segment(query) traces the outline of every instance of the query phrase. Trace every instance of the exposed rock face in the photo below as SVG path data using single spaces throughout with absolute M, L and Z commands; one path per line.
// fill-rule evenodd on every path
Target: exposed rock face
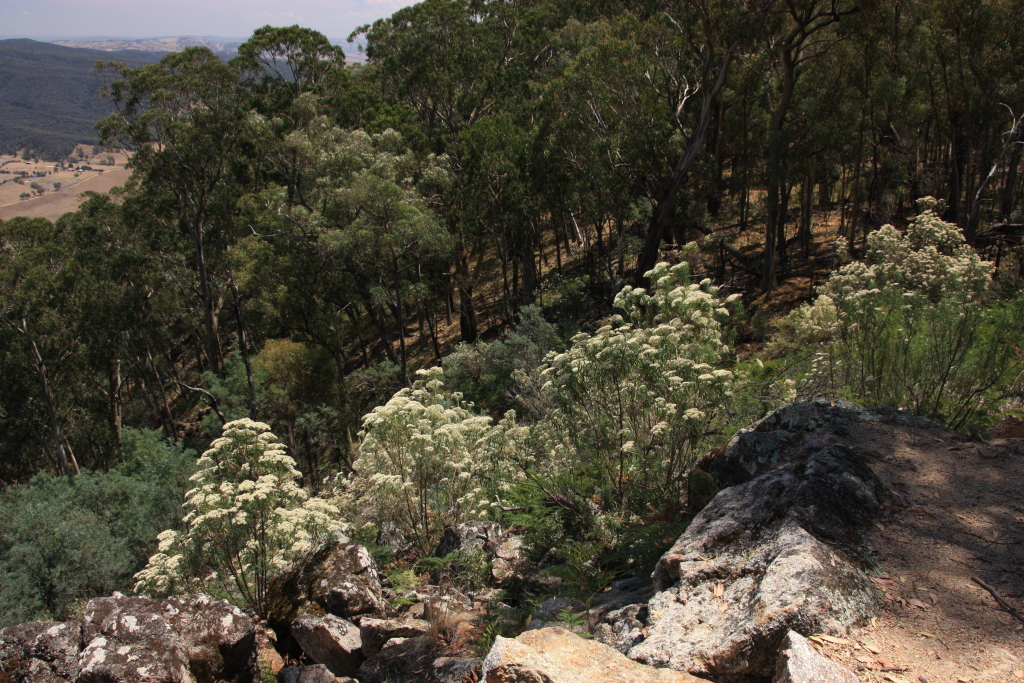
M 148 681 L 213 683 L 217 681 L 252 681 L 258 672 L 255 662 L 255 626 L 251 619 L 225 601 L 215 601 L 201 594 L 187 599 L 152 600 L 142 597 L 126 597 L 115 593 L 113 597 L 93 599 L 87 606 L 83 616 L 81 638 L 84 646 L 79 656 L 78 683 L 99 683 Z
M 76 622 L 33 622 L 10 627 L 0 630 L 0 675 L 9 674 L 11 683 L 44 683 L 73 680 L 77 674 L 80 643 L 80 624 Z
M 860 683 L 855 674 L 816 651 L 804 637 L 793 631 L 789 631 L 783 641 L 773 683 Z
M 428 675 L 433 659 L 431 642 L 425 637 L 406 639 L 396 643 L 397 638 L 390 643 L 374 656 L 368 659 L 360 666 L 357 677 L 361 683 L 410 683 L 429 680 Z
M 698 683 L 698 679 L 684 673 L 667 669 L 657 669 L 634 662 L 606 645 L 585 639 L 559 628 L 547 628 L 525 632 L 515 639 L 497 638 L 483 665 L 483 680 L 489 683 L 511 683 L 516 682 L 549 683 Z
M 875 594 L 857 559 L 863 537 L 881 503 L 881 484 L 859 456 L 845 446 L 831 445 L 743 484 L 721 491 L 659 562 L 652 577 L 659 592 L 648 602 L 648 637 L 630 650 L 628 656 L 639 661 L 727 681 L 749 676 L 772 676 L 779 644 L 789 630 L 843 634 L 852 625 L 867 621 L 877 608 Z
M 335 676 L 354 676 L 363 660 L 361 645 L 360 629 L 350 622 L 332 615 L 318 617 L 310 615 L 302 615 L 291 623 L 291 634 L 306 654 L 317 663 L 325 665 Z
M 379 652 L 388 641 L 395 637 L 408 638 L 417 637 L 426 634 L 430 627 L 429 623 L 423 620 L 407 618 L 383 619 L 364 617 L 359 622 L 362 647 L 362 652 L 365 657 L 371 657 Z
M 311 583 L 310 598 L 322 606 L 328 613 L 345 618 L 350 618 L 362 614 L 385 611 L 387 607 L 383 597 L 376 565 L 368 550 L 357 543 L 348 543 L 334 547 L 320 563 Z

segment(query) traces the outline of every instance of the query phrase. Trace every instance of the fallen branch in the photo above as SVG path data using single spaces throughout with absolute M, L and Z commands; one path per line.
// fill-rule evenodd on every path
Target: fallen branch
M 220 409 L 216 398 L 207 390 L 197 387 L 190 386 L 176 379 L 174 381 L 183 388 L 200 394 L 204 397 L 204 401 L 217 415 L 221 421 L 222 425 L 228 423 L 224 415 Z
M 1012 605 L 1000 595 L 998 594 L 996 590 L 984 581 L 976 576 L 972 576 L 971 579 L 989 592 L 1002 607 L 1012 616 L 1023 623 L 1024 623 L 1024 617 L 1014 609 Z

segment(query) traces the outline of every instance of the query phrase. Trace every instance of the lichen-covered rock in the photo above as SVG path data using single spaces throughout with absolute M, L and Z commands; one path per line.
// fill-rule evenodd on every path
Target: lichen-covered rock
M 377 567 L 368 550 L 360 544 L 346 543 L 333 548 L 320 563 L 311 585 L 311 599 L 321 605 L 328 613 L 348 619 L 363 614 L 386 611 L 387 605 L 383 598 Z
M 585 639 L 558 627 L 524 632 L 515 639 L 497 638 L 482 666 L 483 680 L 489 683 L 535 682 L 540 683 L 698 683 L 698 679 L 685 673 L 666 669 L 656 669 L 630 660 L 610 647 L 595 641 Z
M 388 641 L 395 637 L 408 638 L 421 636 L 427 633 L 431 625 L 425 620 L 406 618 L 382 619 L 365 617 L 359 620 L 359 627 L 362 645 L 362 652 L 365 657 L 371 657 L 379 652 Z
M 860 683 L 855 674 L 816 651 L 804 637 L 793 631 L 789 631 L 783 641 L 780 651 L 773 683 Z
M 225 601 L 215 601 L 207 596 L 197 595 L 184 599 L 153 600 L 143 597 L 127 597 L 116 593 L 111 597 L 94 599 L 88 603 L 83 615 L 81 634 L 84 647 L 79 657 L 78 683 L 177 683 L 213 683 L 218 681 L 251 682 L 259 671 L 255 661 L 255 625 L 251 619 Z
M 654 666 L 667 667 L 725 681 L 772 674 L 779 645 L 788 630 L 842 634 L 852 625 L 865 622 L 876 612 L 876 596 L 858 560 L 866 533 L 881 503 L 882 484 L 857 454 L 842 445 L 830 445 L 800 460 L 786 464 L 745 484 L 725 489 L 694 519 L 686 532 L 660 560 L 652 577 L 659 592 L 648 602 L 647 637 L 629 651 L 629 657 Z
M 630 604 L 625 607 L 608 613 L 602 622 L 597 625 L 594 630 L 594 637 L 599 641 L 615 649 L 623 654 L 627 654 L 632 647 L 643 641 L 648 609 L 647 604 Z
M 368 658 L 359 668 L 357 678 L 362 683 L 424 683 L 430 680 L 428 674 L 435 658 L 433 644 L 427 637 L 421 636 L 396 642 L 398 638 L 393 639 L 389 644 L 372 657 Z
M 291 633 L 306 655 L 316 662 L 324 665 L 336 676 L 354 676 L 363 660 L 360 629 L 352 623 L 333 615 L 320 616 L 302 615 L 291 623 Z
M 80 644 L 80 624 L 76 622 L 33 622 L 10 627 L 0 630 L 0 676 L 7 676 L 10 683 L 47 683 L 74 680 L 77 673 Z

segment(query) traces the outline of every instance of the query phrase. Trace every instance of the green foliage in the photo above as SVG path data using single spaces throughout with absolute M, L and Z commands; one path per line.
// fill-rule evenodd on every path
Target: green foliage
M 573 540 L 569 540 L 559 549 L 559 557 L 564 560 L 564 564 L 554 566 L 542 571 L 544 575 L 562 579 L 567 589 L 567 595 L 579 600 L 586 609 L 589 630 L 594 626 L 590 622 L 590 607 L 595 595 L 603 590 L 615 577 L 615 573 L 601 568 L 602 547 L 596 543 Z
M 648 513 L 685 496 L 685 476 L 703 448 L 732 395 L 733 373 L 723 367 L 729 348 L 723 343 L 720 321 L 730 316 L 709 280 L 696 285 L 689 282 L 689 266 L 685 263 L 672 267 L 662 264 L 649 274 L 654 284 L 652 293 L 625 287 L 616 299 L 616 305 L 628 315 L 629 323 L 619 317 L 615 324 L 602 327 L 594 335 L 578 334 L 567 352 L 551 356 L 540 370 L 534 412 L 543 417 L 531 429 L 534 449 L 524 464 L 548 482 L 544 485 L 575 501 L 575 508 L 583 510 L 591 499 L 599 501 L 600 508 L 624 518 Z
M 147 567 L 136 575 L 135 591 L 155 596 L 186 592 L 204 584 L 232 585 L 240 598 L 265 619 L 270 609 L 270 579 L 302 555 L 341 530 L 336 509 L 320 498 L 310 497 L 295 483 L 300 475 L 267 425 L 246 419 L 226 423 L 223 437 L 216 440 L 198 462 L 199 471 L 190 478 L 196 486 L 185 494 L 185 531 L 167 530 L 160 534 L 158 552 L 150 558 Z
M 889 225 L 869 236 L 866 261 L 850 263 L 834 273 L 813 305 L 805 305 L 788 317 L 788 334 L 793 343 L 814 353 L 802 391 L 840 394 L 868 404 L 901 407 L 959 429 L 980 424 L 987 406 L 998 400 L 1024 363 L 1012 345 L 1024 320 L 1024 298 L 994 303 L 989 295 L 991 266 L 966 245 L 957 227 L 942 221 L 927 209 L 901 234 Z
M 461 550 L 453 552 L 444 557 L 425 556 L 416 561 L 416 567 L 417 571 L 429 574 L 431 578 L 430 583 L 433 585 L 454 587 L 461 591 L 471 591 L 487 585 L 490 574 L 490 563 L 485 552 L 481 548 L 472 550 Z
M 123 464 L 108 472 L 84 472 L 72 479 L 41 473 L 26 484 L 6 488 L 0 501 L 0 599 L 0 627 L 35 619 L 70 619 L 74 604 L 118 590 L 127 591 L 131 586 L 131 575 L 143 567 L 160 530 L 177 525 L 181 515 L 181 501 L 189 478 L 195 468 L 194 455 L 164 441 L 157 433 L 146 430 L 126 430 L 122 442 Z
M 340 507 L 351 512 L 350 519 L 361 517 L 376 524 L 395 523 L 425 555 L 432 551 L 446 526 L 485 517 L 489 506 L 486 487 L 508 488 L 513 476 L 506 453 L 511 441 L 523 431 L 515 426 L 514 415 L 493 426 L 489 417 L 474 414 L 458 393 L 446 393 L 443 389 L 442 368 L 419 371 L 420 378 L 411 389 L 400 390 L 387 404 L 378 407 L 364 417 L 358 458 L 354 464 L 355 474 L 345 482 L 337 499 Z
M 494 414 L 500 414 L 512 408 L 517 388 L 515 376 L 537 367 L 549 351 L 558 350 L 560 343 L 554 326 L 543 318 L 539 307 L 532 305 L 521 308 L 517 326 L 489 344 L 481 341 L 460 345 L 443 359 L 444 374 L 447 386 Z

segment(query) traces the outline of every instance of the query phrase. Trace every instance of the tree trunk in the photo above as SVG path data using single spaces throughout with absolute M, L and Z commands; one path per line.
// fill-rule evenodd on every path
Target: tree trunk
M 20 331 L 29 341 L 37 376 L 41 383 L 49 419 L 51 434 L 62 473 L 71 478 L 72 474 L 67 455 L 65 450 L 58 417 L 55 398 L 49 383 L 46 366 L 36 343 L 29 333 L 26 321 L 23 317 Z
M 521 304 L 526 305 L 535 303 L 535 294 L 537 283 L 536 263 L 532 241 L 527 241 L 522 248 L 522 289 Z
M 669 186 L 652 214 L 643 247 L 637 259 L 635 284 L 639 287 L 646 287 L 648 283 L 645 274 L 652 269 L 657 261 L 661 243 L 678 195 L 690 167 L 697 154 L 703 146 L 711 119 L 712 106 L 725 81 L 734 51 L 738 43 L 734 42 L 725 52 L 714 83 L 709 87 L 705 83 L 702 109 L 697 126 L 689 141 L 687 148 L 675 167 Z M 710 73 L 710 54 L 706 66 L 706 73 Z

